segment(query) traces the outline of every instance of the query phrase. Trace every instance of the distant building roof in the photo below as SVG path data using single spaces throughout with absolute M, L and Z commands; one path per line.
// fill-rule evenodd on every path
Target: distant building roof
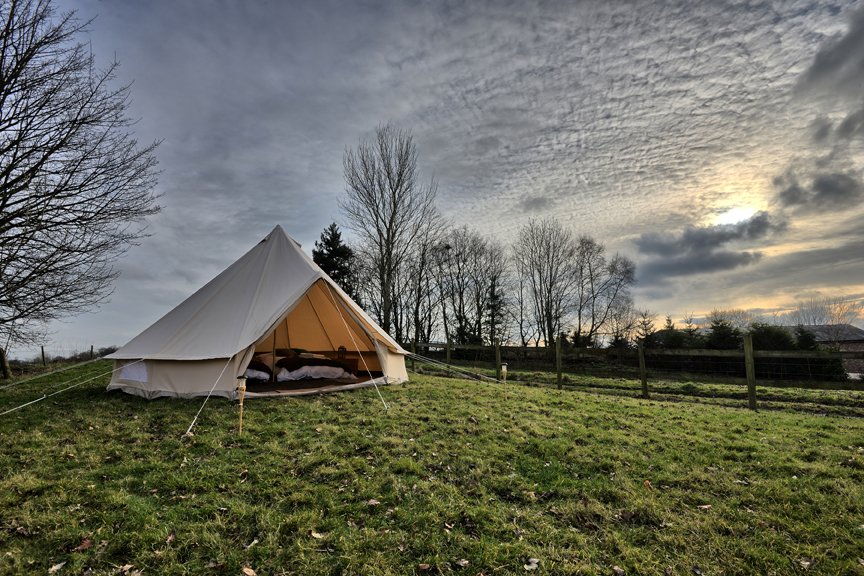
M 864 342 L 864 330 L 849 324 L 837 324 L 835 325 L 803 325 L 804 329 L 814 334 L 816 342 Z M 793 333 L 798 326 L 782 326 L 786 329 Z

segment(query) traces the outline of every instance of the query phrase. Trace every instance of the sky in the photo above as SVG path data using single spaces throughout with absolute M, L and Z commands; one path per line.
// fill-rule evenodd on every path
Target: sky
M 637 263 L 636 306 L 677 319 L 717 308 L 752 308 L 765 313 L 790 307 L 799 298 L 864 295 L 864 1 L 734 1 L 390 2 L 154 0 L 150 2 L 61 0 L 60 10 L 75 9 L 80 20 L 94 19 L 86 36 L 99 64 L 119 60 L 119 82 L 132 82 L 131 114 L 140 143 L 158 142 L 160 213 L 149 220 L 149 234 L 116 265 L 121 273 L 110 301 L 95 311 L 52 325 L 51 348 L 61 350 L 124 344 L 225 268 L 280 223 L 308 252 L 329 222 L 345 223 L 338 204 L 344 196 L 343 154 L 385 122 L 413 132 L 423 178 L 438 181 L 438 209 L 456 226 L 467 225 L 508 245 L 528 219 L 555 217 L 576 234 L 587 234 Z

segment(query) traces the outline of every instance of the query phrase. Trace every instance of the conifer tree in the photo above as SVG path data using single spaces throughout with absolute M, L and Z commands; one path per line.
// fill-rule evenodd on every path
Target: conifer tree
M 356 259 L 353 249 L 343 242 L 340 231 L 336 223 L 331 223 L 322 233 L 319 241 L 315 241 L 315 247 L 312 251 L 313 261 L 326 273 L 356 302 L 360 304 L 357 288 Z

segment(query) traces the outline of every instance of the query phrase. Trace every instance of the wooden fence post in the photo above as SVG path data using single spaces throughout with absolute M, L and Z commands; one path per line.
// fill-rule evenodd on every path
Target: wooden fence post
M 748 400 L 749 408 L 753 410 L 757 410 L 755 380 L 755 365 L 753 349 L 752 334 L 745 334 L 743 338 L 744 349 L 745 367 L 748 391 Z
M 451 362 L 451 344 L 449 338 L 448 339 L 446 343 L 446 361 L 445 363 L 449 366 Z
M 555 351 L 556 357 L 557 385 L 558 389 L 561 390 L 563 386 L 562 385 L 562 339 L 560 334 L 556 339 L 556 347 Z
M 496 342 L 495 345 L 496 380 L 500 381 L 502 379 L 501 370 L 501 364 L 502 360 L 501 355 L 501 349 L 500 342 Z
M 416 356 L 417 348 L 417 344 L 416 340 L 412 342 L 411 348 L 412 350 L 412 354 Z M 415 360 L 413 356 L 412 356 L 410 360 L 411 362 L 411 371 L 416 371 Z
M 46 358 L 45 353 L 44 346 L 40 346 L 41 352 L 42 365 L 45 366 L 46 366 Z
M 647 381 L 647 373 L 643 342 L 638 342 L 638 356 L 640 375 L 642 390 L 642 398 L 649 398 L 649 393 Z
M 90 352 L 90 360 L 93 360 L 95 356 L 94 355 L 94 347 L 91 343 Z

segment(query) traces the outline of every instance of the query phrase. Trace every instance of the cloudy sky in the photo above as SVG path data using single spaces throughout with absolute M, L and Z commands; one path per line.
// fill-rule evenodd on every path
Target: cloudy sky
M 337 204 L 344 192 L 342 154 L 381 123 L 391 121 L 414 132 L 423 175 L 439 180 L 439 210 L 456 225 L 468 224 L 508 244 L 528 218 L 554 216 L 578 234 L 589 234 L 637 262 L 636 305 L 676 317 L 720 307 L 781 308 L 803 297 L 843 294 L 864 297 L 864 5 L 861 1 L 551 2 L 264 2 L 68 0 L 60 5 L 94 21 L 88 39 L 99 62 L 119 59 L 121 80 L 133 82 L 131 111 L 140 141 L 163 140 L 158 150 L 162 212 L 150 221 L 151 234 L 118 265 L 122 272 L 110 304 L 53 328 L 56 347 L 122 344 L 209 280 L 279 223 L 309 250 L 325 225 L 343 222 Z

